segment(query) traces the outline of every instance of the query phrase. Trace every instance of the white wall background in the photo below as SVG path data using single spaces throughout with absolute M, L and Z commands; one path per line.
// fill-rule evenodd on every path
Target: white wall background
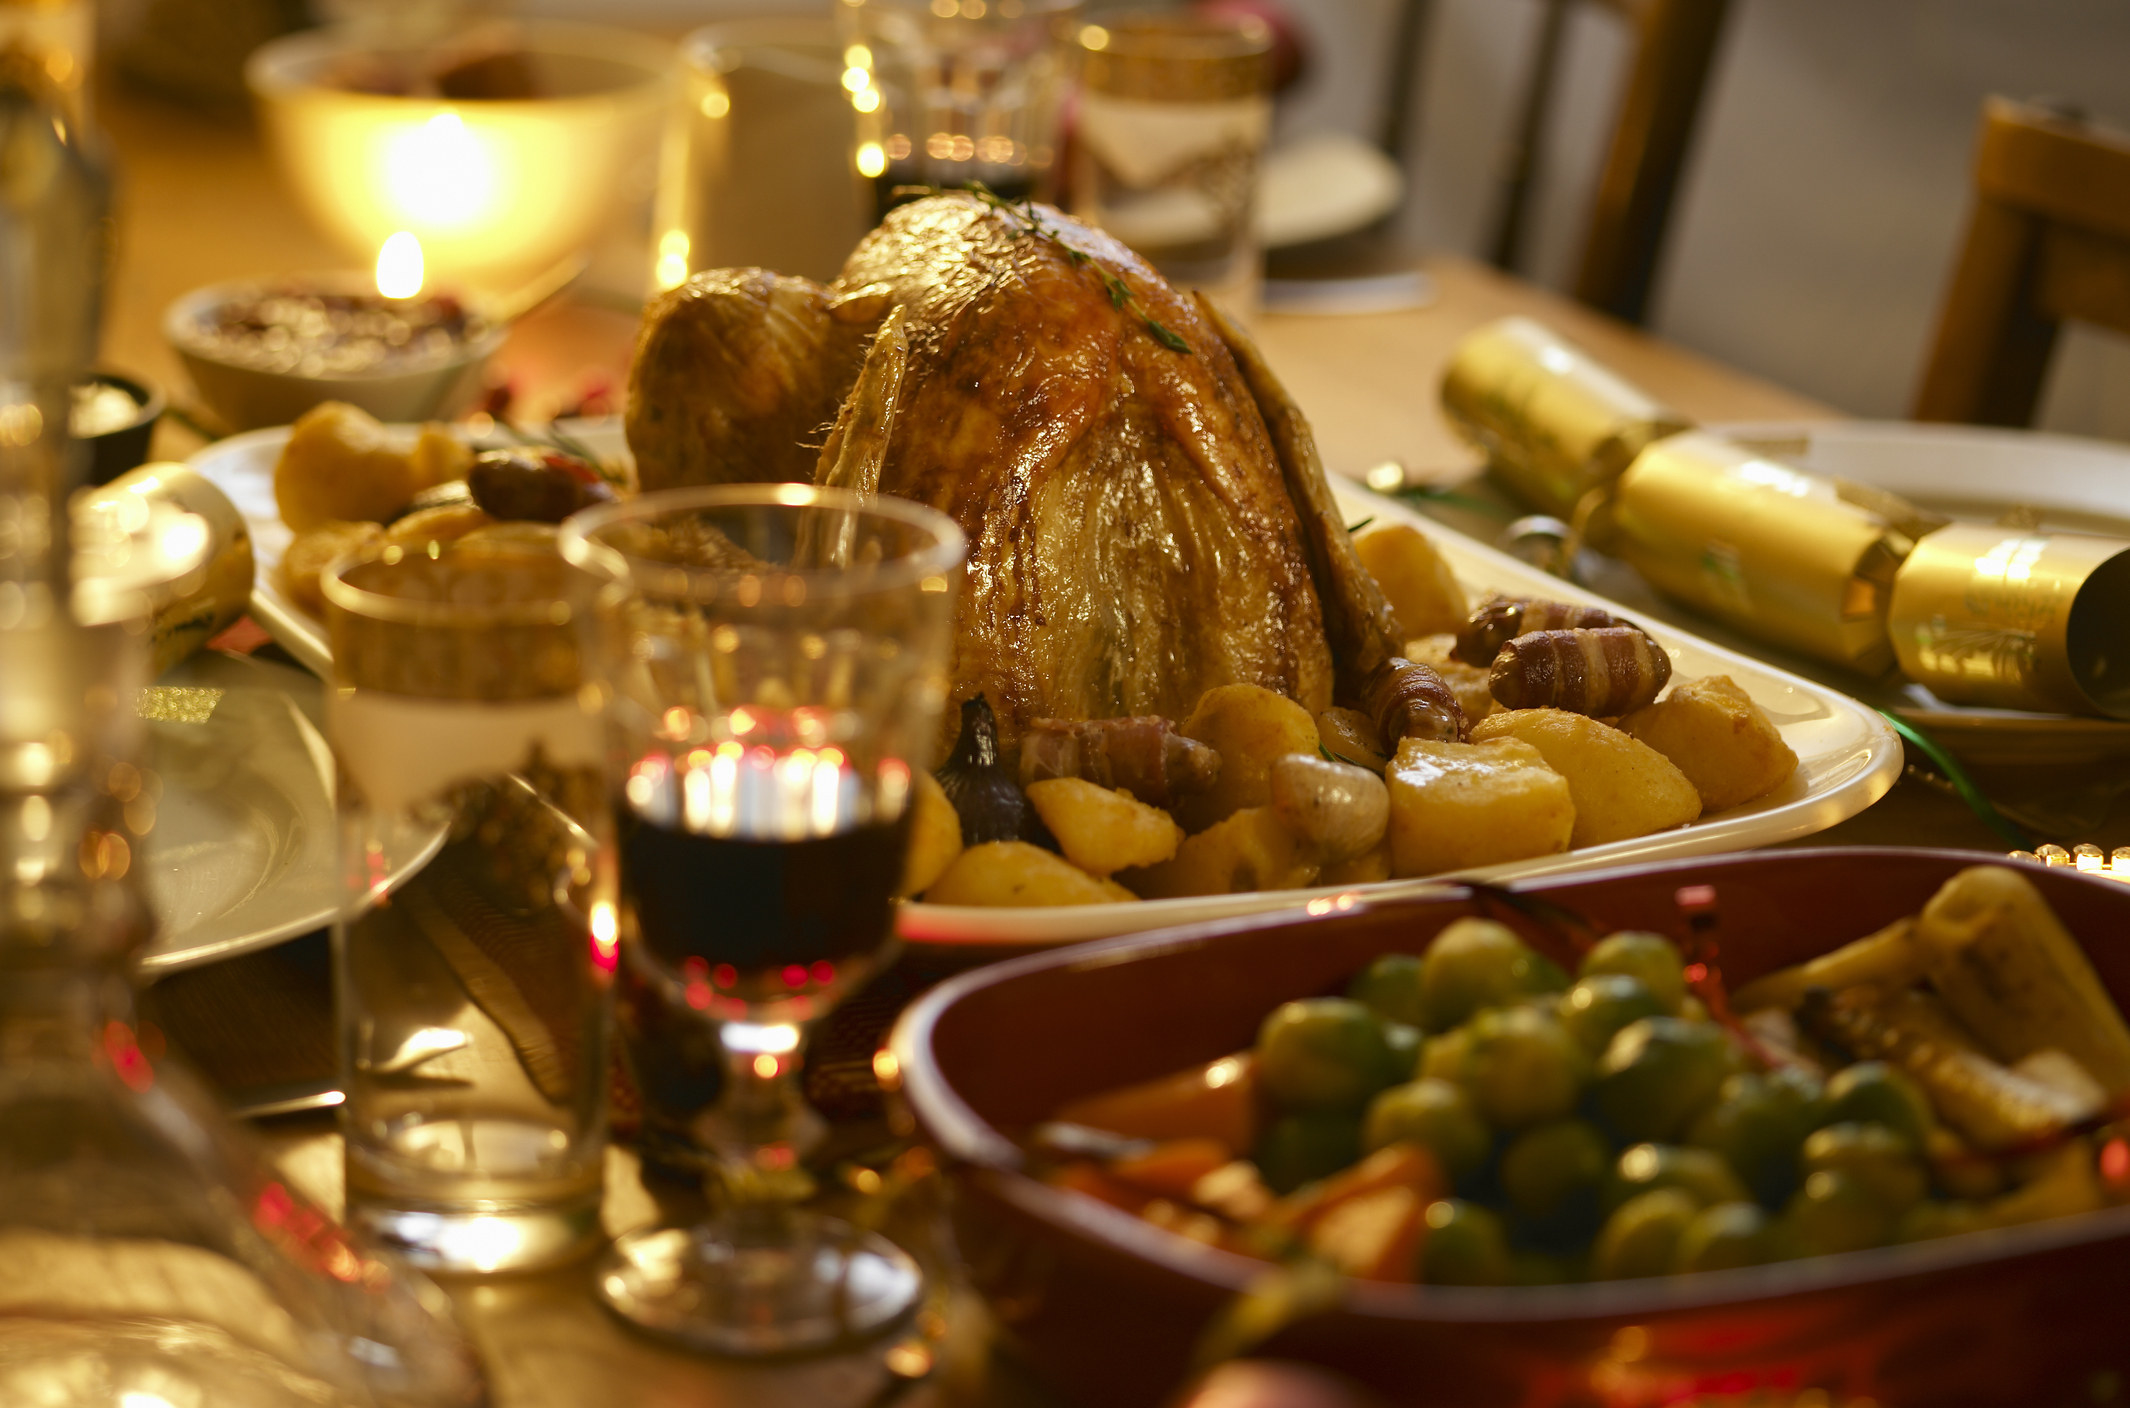
M 1901 416 L 1911 396 L 1966 213 L 1969 153 L 1982 99 L 1987 93 L 2064 98 L 2130 128 L 2130 0 L 1735 0 L 1673 228 L 1652 317 L 1659 333 L 1858 415 Z M 1433 0 L 1409 172 L 1413 187 L 1400 227 L 1422 246 L 1476 253 L 1490 225 L 1500 155 L 1520 92 L 1538 7 L 1534 0 Z M 1626 49 L 1616 23 L 1590 5 L 1571 28 L 1566 79 L 1535 211 L 1528 272 L 1558 286 L 1571 271 Z M 1317 63 L 1283 105 L 1280 130 L 1290 134 L 1333 127 L 1373 134 L 1380 111 L 1397 0 L 1286 0 L 1311 40 Z M 2075 328 L 2059 356 L 2044 403 L 2044 426 L 2130 440 L 2130 340 Z M 826 0 L 522 0 L 522 10 L 681 23 L 747 11 L 827 9 Z

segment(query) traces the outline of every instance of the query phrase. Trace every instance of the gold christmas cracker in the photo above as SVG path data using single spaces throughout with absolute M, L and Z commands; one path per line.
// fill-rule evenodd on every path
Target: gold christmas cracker
M 1921 535 L 1940 530 L 1946 521 L 1885 492 L 1823 478 L 1760 456 L 1715 435 L 1690 431 L 1645 448 L 1614 486 L 1608 511 L 1611 533 L 1608 547 L 1659 589 L 1757 638 L 1872 674 L 1885 671 L 1894 661 L 1885 626 L 1896 572 Z
M 152 686 L 140 690 L 135 711 L 143 720 L 202 725 L 210 721 L 224 694 L 220 688 L 194 686 Z
M 1922 541 L 1895 575 L 1887 627 L 1902 670 L 1946 702 L 2052 712 L 2091 713 L 2130 719 L 2130 541 L 2089 535 L 1956 523 Z
M 1486 454 L 1491 471 L 1516 495 L 1541 511 L 1571 519 L 1590 492 L 1610 484 L 1650 444 L 1690 428 L 1693 422 L 1662 405 L 1536 321 L 1511 316 L 1478 328 L 1459 344 L 1444 375 L 1440 396 L 1443 410 L 1454 427 Z

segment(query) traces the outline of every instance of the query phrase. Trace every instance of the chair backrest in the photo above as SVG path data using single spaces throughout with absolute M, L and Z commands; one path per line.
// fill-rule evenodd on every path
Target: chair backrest
M 1633 26 L 1633 54 L 1587 226 L 1573 292 L 1579 300 L 1636 324 L 1645 321 L 1671 213 L 1728 10 L 1730 0 L 1596 0 Z M 1499 266 L 1513 271 L 1519 263 L 1531 188 L 1541 162 L 1541 148 L 1551 112 L 1568 7 L 1577 0 L 1546 0 L 1533 65 L 1502 185 L 1490 258 Z
M 2061 323 L 2080 320 L 2130 335 L 2130 137 L 2054 108 L 1992 96 L 1984 106 L 1974 170 L 1975 197 L 1964 244 L 1943 303 L 1931 353 L 1912 406 L 1915 419 L 2009 426 L 2031 425 Z

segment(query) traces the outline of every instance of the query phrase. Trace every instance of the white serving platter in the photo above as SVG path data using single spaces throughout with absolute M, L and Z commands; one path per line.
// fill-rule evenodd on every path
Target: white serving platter
M 1860 812 L 1890 789 L 1904 763 L 1900 739 L 1877 712 L 1829 686 L 1811 681 L 1662 623 L 1651 623 L 1652 633 L 1672 656 L 1675 677 L 1728 674 L 1773 718 L 1800 761 L 1796 775 L 1769 796 L 1671 831 L 1468 872 L 1472 877 L 1498 880 L 1751 848 L 1807 836 Z M 1348 887 L 1039 909 L 970 908 L 908 903 L 898 910 L 898 934 L 912 945 L 1036 948 L 1217 918 L 1316 906 L 1335 907 L 1422 892 L 1440 881 L 1436 877 Z M 323 625 L 280 594 L 276 568 L 291 536 L 277 516 L 272 493 L 272 468 L 288 431 L 279 428 L 250 432 L 208 447 L 193 458 L 194 466 L 227 492 L 251 525 L 258 568 L 253 614 L 289 652 L 323 674 L 330 663 Z M 1334 487 L 1346 521 L 1409 522 L 1433 538 L 1474 599 L 1490 591 L 1608 604 L 1605 599 L 1455 532 L 1391 500 L 1339 481 Z M 627 452 L 618 420 L 566 424 L 567 432 L 594 453 L 622 458 Z

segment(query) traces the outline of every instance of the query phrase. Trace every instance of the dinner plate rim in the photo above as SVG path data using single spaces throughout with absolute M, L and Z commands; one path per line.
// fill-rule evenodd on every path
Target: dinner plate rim
M 136 962 L 140 973 L 152 979 L 261 951 L 333 924 L 342 910 L 336 872 L 330 871 L 318 901 L 278 921 L 226 934 L 226 915 L 240 912 L 255 896 L 213 919 L 193 927 L 206 930 L 211 937 L 188 942 L 163 930 L 159 913 L 157 934 Z M 203 652 L 191 658 L 178 682 L 228 690 L 240 688 L 265 693 L 281 693 L 291 706 L 293 727 L 311 729 L 322 748 L 322 683 L 309 674 L 273 662 L 218 652 Z M 445 828 L 439 827 L 396 860 L 385 882 L 394 888 L 428 861 L 445 840 Z M 334 779 L 329 771 L 320 771 L 322 807 L 304 811 L 299 820 L 331 840 L 338 825 L 333 800 Z M 155 863 L 152 849 L 143 858 L 145 864 Z M 269 887 L 287 884 L 286 879 L 276 879 Z

